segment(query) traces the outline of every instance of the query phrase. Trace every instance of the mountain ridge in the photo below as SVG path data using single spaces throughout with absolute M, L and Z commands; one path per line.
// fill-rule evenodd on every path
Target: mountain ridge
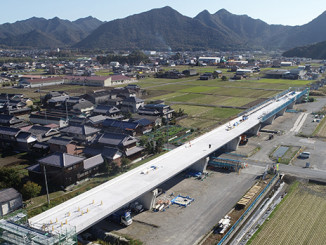
M 89 49 L 129 50 L 138 49 L 173 50 L 229 50 L 233 49 L 242 50 L 273 50 L 277 49 L 286 50 L 326 40 L 326 11 L 308 23 L 300 26 L 271 25 L 259 19 L 254 19 L 247 15 L 235 15 L 225 9 L 221 9 L 212 14 L 205 10 L 199 13 L 193 18 L 185 16 L 167 5 L 166 7 L 158 8 L 137 14 L 131 15 L 125 18 L 104 22 L 90 16 L 73 21 L 63 20 L 57 17 L 47 20 L 43 18 L 33 17 L 24 21 L 18 21 L 12 24 L 8 23 L 0 25 L 0 46 L 17 47 L 11 45 L 26 46 L 18 40 L 23 37 L 30 41 L 34 39 L 28 35 L 37 35 L 35 46 L 31 42 L 32 47 L 44 48 L 53 46 L 74 48 Z

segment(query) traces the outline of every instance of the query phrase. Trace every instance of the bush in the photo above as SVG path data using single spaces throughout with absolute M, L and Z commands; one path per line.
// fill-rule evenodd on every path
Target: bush
M 27 183 L 23 185 L 23 187 L 21 191 L 23 196 L 25 200 L 30 199 L 39 195 L 41 191 L 41 186 L 33 182 L 29 181 Z

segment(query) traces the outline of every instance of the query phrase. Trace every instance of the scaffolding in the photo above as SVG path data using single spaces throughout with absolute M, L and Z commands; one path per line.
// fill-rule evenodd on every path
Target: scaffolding
M 229 171 L 234 171 L 239 173 L 240 171 L 240 169 L 242 169 L 246 167 L 246 165 L 244 162 L 236 160 L 231 159 L 227 159 L 216 157 L 211 157 L 208 163 L 211 166 L 215 168 L 225 169 Z
M 10 243 L 11 244 L 15 244 L 19 245 L 23 244 L 48 245 L 58 245 L 56 244 L 65 245 L 72 245 L 77 244 L 77 236 L 76 232 L 75 227 L 71 227 L 66 226 L 61 229 L 60 233 L 52 233 L 44 227 L 44 230 L 40 230 L 32 228 L 27 225 L 20 224 L 7 220 L 2 219 L 0 222 L 0 239 Z

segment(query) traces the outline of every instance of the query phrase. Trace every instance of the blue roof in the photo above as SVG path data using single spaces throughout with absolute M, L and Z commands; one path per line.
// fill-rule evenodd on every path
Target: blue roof
M 151 120 L 150 122 L 149 120 L 145 118 L 143 118 L 133 121 L 136 122 L 140 124 L 142 126 L 147 126 L 151 124 Z

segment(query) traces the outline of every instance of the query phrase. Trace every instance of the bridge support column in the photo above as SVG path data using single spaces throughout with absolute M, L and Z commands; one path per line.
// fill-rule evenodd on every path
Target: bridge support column
M 239 143 L 241 138 L 240 137 L 236 137 L 236 138 L 232 140 L 228 143 L 225 146 L 226 150 L 229 151 L 233 151 L 237 150 Z
M 265 121 L 264 124 L 267 125 L 271 125 L 274 120 L 276 116 L 275 114 L 274 116 L 272 116 Z
M 289 109 L 293 109 L 295 102 L 295 101 L 291 103 L 287 108 Z
M 207 158 L 204 158 L 194 163 L 190 168 L 191 169 L 195 171 L 202 172 L 204 172 L 206 169 L 209 159 L 209 157 L 205 157 Z
M 253 135 L 258 135 L 258 133 L 261 127 L 261 124 L 258 124 L 252 128 L 248 131 L 247 132 L 248 134 Z
M 142 195 L 139 199 L 140 203 L 142 204 L 144 208 L 150 210 L 154 207 L 157 195 L 158 195 L 158 189 L 154 189 L 156 190 L 150 191 Z
M 279 116 L 283 116 L 286 110 L 286 108 L 283 109 L 276 114 L 277 118 Z

